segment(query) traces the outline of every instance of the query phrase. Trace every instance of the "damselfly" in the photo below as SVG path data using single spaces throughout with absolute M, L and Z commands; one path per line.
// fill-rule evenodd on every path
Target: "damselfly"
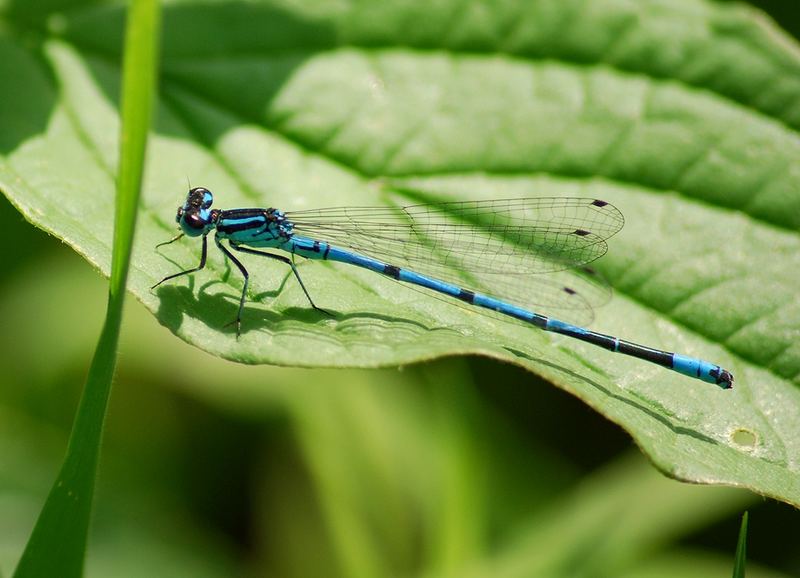
M 235 323 L 239 334 L 249 278 L 248 271 L 229 249 L 272 259 L 288 264 L 312 307 L 322 311 L 312 300 L 293 261 L 294 256 L 347 263 L 459 300 L 463 303 L 497 313 L 616 352 L 638 358 L 727 389 L 733 386 L 733 374 L 710 362 L 641 345 L 534 312 L 537 306 L 568 312 L 590 308 L 582 292 L 574 287 L 546 281 L 533 282 L 534 274 L 569 270 L 581 267 L 603 255 L 607 249 L 606 240 L 621 229 L 625 219 L 613 205 L 601 200 L 577 198 L 542 198 L 446 202 L 399 207 L 341 208 L 286 212 L 274 208 L 212 209 L 213 196 L 207 188 L 192 188 L 175 216 L 182 232 L 161 247 L 185 236 L 203 238 L 199 266 L 170 275 L 153 286 L 206 267 L 208 234 L 215 230 L 214 243 L 244 276 L 244 282 Z M 279 249 L 293 257 L 257 250 L 253 248 Z

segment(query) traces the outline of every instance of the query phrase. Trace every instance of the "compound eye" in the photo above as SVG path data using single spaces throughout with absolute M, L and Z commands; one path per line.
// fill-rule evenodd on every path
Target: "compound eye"
M 197 213 L 189 213 L 183 216 L 183 221 L 189 228 L 200 230 L 206 227 L 206 221 Z
M 211 192 L 207 189 L 203 187 L 197 187 L 189 191 L 190 205 L 206 209 L 210 208 L 213 202 L 213 197 Z

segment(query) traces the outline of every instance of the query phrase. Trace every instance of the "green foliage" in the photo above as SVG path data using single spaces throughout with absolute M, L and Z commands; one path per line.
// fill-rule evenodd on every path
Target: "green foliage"
M 800 76 L 797 44 L 748 7 L 700 1 L 543 1 L 502 3 L 172 2 L 167 5 L 158 121 L 147 169 L 129 288 L 160 322 L 186 341 L 214 355 L 246 363 L 348 368 L 398 365 L 455 355 L 477 354 L 513 363 L 547 378 L 625 428 L 659 469 L 678 479 L 739 486 L 798 505 L 800 490 L 798 302 Z M 628 223 L 598 267 L 616 290 L 615 300 L 598 312 L 593 329 L 712 360 L 733 370 L 737 388 L 727 393 L 639 362 L 455 308 L 359 270 L 306 262 L 300 269 L 317 303 L 337 313 L 333 321 L 310 312 L 301 291 L 281 266 L 249 260 L 253 283 L 240 341 L 224 326 L 234 315 L 241 279 L 213 252 L 207 271 L 152 292 L 148 288 L 165 275 L 198 263 L 200 247 L 188 241 L 153 251 L 174 233 L 174 211 L 184 195 L 187 180 L 214 189 L 219 207 L 276 206 L 286 209 L 407 202 L 406 192 L 429 199 L 578 195 L 608 199 L 624 211 Z M 481 434 L 457 415 L 440 431 L 415 412 L 437 401 L 423 395 L 401 404 L 383 389 L 348 387 L 351 379 L 230 366 L 191 355 L 168 339 L 153 347 L 154 333 L 138 342 L 137 362 L 155 376 L 171 370 L 214 399 L 256 412 L 261 395 L 290 415 L 320 504 L 319 518 L 286 515 L 282 524 L 263 518 L 263 528 L 299 538 L 323 531 L 308 520 L 322 520 L 334 537 L 321 551 L 345 575 L 371 575 L 400 567 L 463 575 L 467 565 L 499 564 L 507 576 L 533 566 L 560 576 L 589 561 L 632 572 L 639 555 L 696 524 L 697 505 L 683 523 L 676 506 L 619 528 L 620 540 L 606 529 L 628 502 L 617 497 L 616 510 L 602 510 L 612 488 L 605 485 L 565 529 L 555 518 L 580 496 L 567 494 L 536 540 L 526 541 L 518 526 L 499 553 L 487 545 L 494 527 L 464 504 L 494 503 L 480 485 L 465 485 L 468 474 L 480 473 L 465 441 Z M 27 218 L 69 245 L 104 273 L 110 274 L 123 9 L 115 3 L 50 0 L 44 3 L 5 1 L 0 36 L 0 77 L 5 88 L 0 104 L 0 189 Z M 441 526 L 431 521 L 431 556 L 416 566 L 414 534 L 395 520 L 421 501 L 419 520 L 440 519 L 430 501 L 447 513 Z M 414 478 L 413 458 L 431 453 L 436 467 L 453 472 L 446 500 L 431 496 L 431 480 Z M 469 402 L 450 391 L 438 402 L 442 415 Z M 385 482 L 372 495 L 353 471 L 371 472 Z M 402 444 L 365 433 L 393 429 L 407 433 Z M 299 552 L 284 552 L 285 566 L 314 564 Z M 680 575 L 671 557 L 650 575 Z M 49 352 L 71 348 L 74 334 L 53 341 Z M 396 515 L 373 520 L 377 504 Z M 635 471 L 619 487 L 639 487 Z M 538 473 L 557 466 L 531 459 Z M 388 464 L 383 456 L 400 454 L 407 461 Z M 650 540 L 643 527 L 666 533 Z M 295 489 L 290 473 L 281 488 Z M 545 547 L 556 534 L 565 542 Z M 591 549 L 608 540 L 610 551 Z M 325 389 L 305 382 L 328 381 Z M 729 497 L 726 508 L 743 505 Z M 598 518 L 583 515 L 597 506 Z

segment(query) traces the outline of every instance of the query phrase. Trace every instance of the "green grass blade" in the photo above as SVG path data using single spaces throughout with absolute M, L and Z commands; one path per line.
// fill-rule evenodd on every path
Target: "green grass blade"
M 82 575 L 95 480 L 105 415 L 115 366 L 127 276 L 132 248 L 147 135 L 149 129 L 156 75 L 159 8 L 157 0 L 138 0 L 131 3 L 126 38 L 122 109 L 122 126 L 111 276 L 106 319 L 89 372 L 70 438 L 65 460 L 41 512 L 15 573 L 16 578 L 60 577 L 77 578 Z
M 733 578 L 745 578 L 746 554 L 746 542 L 748 526 L 748 512 L 744 512 L 742 519 L 736 552 L 735 563 L 733 573 Z
M 126 36 L 125 59 L 123 67 L 122 128 L 121 138 L 120 163 L 115 220 L 115 231 L 110 288 L 112 298 L 119 301 L 116 305 L 121 312 L 133 243 L 134 231 L 139 203 L 144 165 L 146 144 L 153 108 L 158 61 L 158 40 L 160 28 L 159 0 L 132 0 L 129 15 L 129 23 Z

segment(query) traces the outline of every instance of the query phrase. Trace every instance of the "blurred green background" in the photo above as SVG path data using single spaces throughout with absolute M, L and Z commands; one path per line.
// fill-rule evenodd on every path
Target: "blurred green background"
M 365 371 L 302 370 L 238 366 L 198 351 L 174 337 L 130 299 L 107 428 L 87 569 L 90 576 L 304 576 L 346 577 L 399 576 L 729 576 L 741 512 L 751 510 L 748 552 L 751 576 L 800 576 L 800 517 L 794 509 L 738 490 L 683 485 L 660 476 L 637 451 L 625 433 L 577 400 L 520 369 L 485 359 L 451 359 L 393 370 Z M 74 411 L 102 322 L 106 282 L 67 247 L 30 226 L 4 199 L 0 200 L 0 237 L 4 258 L 0 279 L 1 347 L 0 414 L 0 573 L 8 575 L 15 565 L 62 458 Z M 772 0 L 759 3 L 792 34 L 800 32 L 795 3 Z

